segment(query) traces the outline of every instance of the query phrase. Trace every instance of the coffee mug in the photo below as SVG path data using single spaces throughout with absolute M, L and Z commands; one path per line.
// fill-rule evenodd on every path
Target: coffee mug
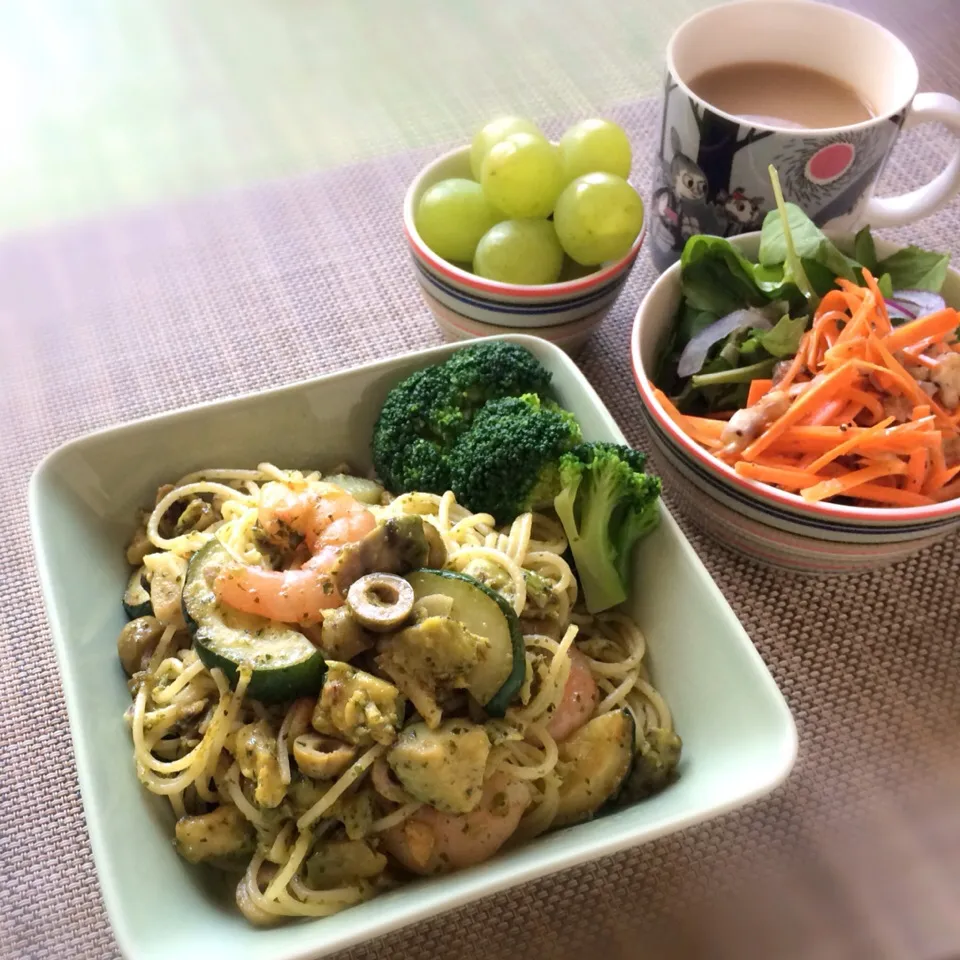
M 960 189 L 960 145 L 945 169 L 927 185 L 900 196 L 880 198 L 872 194 L 900 131 L 927 122 L 941 122 L 960 137 L 960 101 L 946 94 L 918 93 L 918 67 L 906 45 L 886 29 L 861 16 L 809 0 L 743 0 L 702 11 L 678 27 L 667 48 L 667 72 L 650 223 L 652 257 L 661 271 L 677 260 L 688 237 L 696 233 L 728 236 L 759 229 L 765 215 L 775 204 L 767 167 L 776 166 L 785 198 L 797 204 L 823 229 L 854 230 L 866 224 L 876 227 L 902 226 L 927 216 L 947 203 Z M 707 71 L 730 64 L 782 61 L 816 70 L 846 84 L 872 105 L 874 116 L 862 122 L 826 129 L 808 129 L 764 123 L 728 114 L 704 101 L 690 89 L 689 82 Z

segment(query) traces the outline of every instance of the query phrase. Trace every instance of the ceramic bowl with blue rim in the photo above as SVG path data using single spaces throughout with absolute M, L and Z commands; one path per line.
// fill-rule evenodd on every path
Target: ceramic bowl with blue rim
M 468 321 L 541 335 L 541 328 L 550 328 L 592 317 L 599 323 L 617 298 L 641 249 L 646 231 L 644 227 L 625 256 L 584 277 L 551 284 L 525 285 L 499 282 L 480 277 L 439 257 L 426 246 L 416 228 L 415 215 L 421 196 L 430 186 L 449 178 L 471 178 L 469 163 L 470 146 L 465 146 L 448 152 L 426 166 L 408 187 L 404 202 L 404 229 L 412 255 L 416 276 L 432 312 L 434 302 Z M 482 335 L 491 335 L 502 331 L 488 328 Z M 444 320 L 434 312 L 441 328 L 445 329 Z
M 505 335 L 515 332 L 511 327 L 501 325 L 482 323 L 455 312 L 441 303 L 425 290 L 421 290 L 422 294 L 446 340 L 453 342 L 498 335 Z M 576 357 L 603 320 L 608 310 L 604 309 L 598 312 L 567 323 L 535 328 L 531 333 L 558 346 L 571 356 Z
M 680 430 L 656 399 L 652 377 L 660 346 L 669 333 L 681 298 L 679 262 L 664 272 L 640 303 L 631 335 L 631 356 L 634 378 L 640 394 L 642 416 L 655 447 L 656 458 L 665 483 L 689 517 L 708 535 L 742 554 L 767 565 L 803 574 L 829 576 L 856 573 L 889 565 L 907 557 L 960 529 L 960 500 L 912 508 L 869 508 L 830 503 L 808 503 L 798 496 L 740 476 L 731 467 L 717 459 Z M 960 307 L 960 272 L 950 268 L 942 293 L 949 306 Z M 749 233 L 730 240 L 746 257 L 756 260 L 760 233 Z M 877 239 L 877 254 L 885 258 L 896 251 L 897 246 Z M 852 252 L 852 237 L 834 237 L 839 248 Z

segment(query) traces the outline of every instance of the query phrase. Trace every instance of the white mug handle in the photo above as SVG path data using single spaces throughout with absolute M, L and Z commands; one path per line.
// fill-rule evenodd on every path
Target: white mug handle
M 931 182 L 906 194 L 887 198 L 871 198 L 863 211 L 862 221 L 874 227 L 894 227 L 907 225 L 930 215 L 950 201 L 960 189 L 960 142 L 956 151 L 946 167 Z M 956 137 L 960 138 L 960 100 L 948 95 L 939 93 L 919 93 L 912 101 L 903 129 L 908 129 L 924 123 L 939 122 L 947 126 Z

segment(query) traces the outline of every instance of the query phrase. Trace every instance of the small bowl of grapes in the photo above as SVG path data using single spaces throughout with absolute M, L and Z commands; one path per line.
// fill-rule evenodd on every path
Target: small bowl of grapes
M 404 203 L 404 226 L 424 298 L 444 333 L 452 340 L 524 329 L 562 344 L 582 343 L 604 317 L 618 295 L 639 252 L 644 238 L 644 206 L 640 195 L 628 181 L 632 160 L 630 141 L 623 129 L 608 120 L 586 119 L 569 128 L 557 142 L 551 142 L 532 122 L 518 117 L 500 117 L 481 128 L 470 145 L 450 151 L 427 165 L 409 186 Z

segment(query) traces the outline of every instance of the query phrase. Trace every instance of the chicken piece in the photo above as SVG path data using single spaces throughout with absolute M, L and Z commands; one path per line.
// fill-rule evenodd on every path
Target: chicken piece
M 935 369 L 931 372 L 931 379 L 939 389 L 941 405 L 952 412 L 960 405 L 960 354 L 951 352 L 946 354 L 940 358 Z
M 901 395 L 895 394 L 887 394 L 883 396 L 882 403 L 885 417 L 892 417 L 898 422 L 904 423 L 910 421 L 912 417 L 912 413 L 914 404 L 911 400 Z
M 265 720 L 259 720 L 241 727 L 236 731 L 234 752 L 241 774 L 255 784 L 254 800 L 258 806 L 271 809 L 280 805 L 286 795 L 286 785 L 282 782 L 277 752 L 277 742 Z
M 460 622 L 446 616 L 429 616 L 417 623 L 379 641 L 376 665 L 390 677 L 411 701 L 430 728 L 435 729 L 440 724 L 442 712 L 436 700 L 453 690 L 467 688 L 469 671 L 488 654 L 489 641 L 470 632 Z
M 370 844 L 362 840 L 323 842 L 306 862 L 306 875 L 308 885 L 313 889 L 328 889 L 356 883 L 360 880 L 370 880 L 382 873 L 388 863 L 386 857 L 373 849 Z
M 433 731 L 424 723 L 411 724 L 403 730 L 397 742 L 387 755 L 387 762 L 410 796 L 447 813 L 469 813 L 480 803 L 485 769 L 490 750 L 490 743 L 483 727 L 462 718 L 444 722 Z
M 790 406 L 791 398 L 789 392 L 781 390 L 772 390 L 751 407 L 742 408 L 734 413 L 723 429 L 721 439 L 724 445 L 721 453 L 732 455 L 739 453 L 761 434 L 766 427 L 785 413 Z
M 359 746 L 368 746 L 374 742 L 389 745 L 395 742 L 403 714 L 403 699 L 397 686 L 340 661 L 327 661 L 327 670 L 322 691 L 313 713 L 312 724 L 317 732 L 342 739 Z
M 203 815 L 181 817 L 177 822 L 175 828 L 176 847 L 181 856 L 193 863 L 220 857 L 252 852 L 255 842 L 255 832 L 253 826 L 234 805 L 222 805 Z

